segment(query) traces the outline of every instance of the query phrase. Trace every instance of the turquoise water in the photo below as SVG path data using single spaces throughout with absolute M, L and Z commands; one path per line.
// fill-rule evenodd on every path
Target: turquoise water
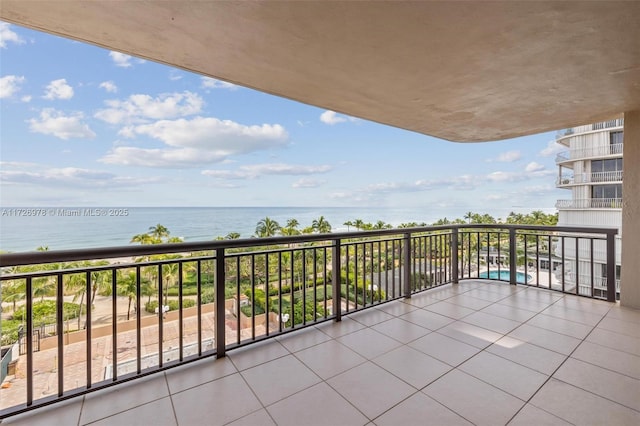
M 311 207 L 163 207 L 105 208 L 99 209 L 100 216 L 76 207 L 40 208 L 37 215 L 28 216 L 17 208 L 0 208 L 0 250 L 14 252 L 35 250 L 38 246 L 48 246 L 50 250 L 119 246 L 127 246 L 134 235 L 146 233 L 151 226 L 161 224 L 168 228 L 172 236 L 182 237 L 187 242 L 211 240 L 237 231 L 244 238 L 251 237 L 255 232 L 257 222 L 268 216 L 284 226 L 289 218 L 296 218 L 300 224 L 299 229 L 309 226 L 321 215 L 332 225 L 333 232 L 349 231 L 343 223 L 359 219 L 371 223 L 381 220 L 394 226 L 407 222 L 430 223 L 437 219 L 431 211 L 427 212 L 423 209 Z M 79 215 L 64 216 L 65 211 Z
M 488 272 L 483 272 L 479 274 L 479 278 L 485 278 L 502 280 L 509 281 L 510 279 L 510 270 L 504 270 L 496 271 L 498 270 L 493 270 Z M 532 279 L 532 276 L 521 272 L 516 272 L 516 282 L 525 284 Z

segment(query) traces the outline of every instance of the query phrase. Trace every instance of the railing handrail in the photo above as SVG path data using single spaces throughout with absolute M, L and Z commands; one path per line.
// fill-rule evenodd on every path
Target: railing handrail
M 387 235 L 417 234 L 426 232 L 459 230 L 460 229 L 510 229 L 534 231 L 569 232 L 584 232 L 602 234 L 617 234 L 617 228 L 581 227 L 568 227 L 529 225 L 497 224 L 449 224 L 435 226 L 347 232 L 259 238 L 236 239 L 144 245 L 62 250 L 25 252 L 0 254 L 0 268 L 33 264 L 41 264 L 85 260 L 143 256 L 173 253 L 179 253 L 238 248 L 320 241 L 338 240 L 373 237 Z

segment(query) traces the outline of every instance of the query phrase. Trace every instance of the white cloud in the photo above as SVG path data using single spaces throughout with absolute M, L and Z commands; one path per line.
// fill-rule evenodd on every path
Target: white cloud
M 558 189 L 550 185 L 539 185 L 535 186 L 530 186 L 524 187 L 519 190 L 520 193 L 531 196 L 543 196 L 554 192 Z
M 82 122 L 83 114 L 79 112 L 67 116 L 61 112 L 51 108 L 46 108 L 41 111 L 39 119 L 35 118 L 28 120 L 32 132 L 52 135 L 65 140 L 72 138 L 82 138 L 91 139 L 97 135 L 90 129 L 88 125 Z
M 105 81 L 101 83 L 100 82 L 99 88 L 101 88 L 110 93 L 115 93 L 119 90 L 113 81 Z
M 129 55 L 114 51 L 110 51 L 109 55 L 114 62 L 116 66 L 121 67 L 127 68 L 132 66 L 131 62 L 133 58 Z
M 540 164 L 536 162 L 530 162 L 525 168 L 525 172 L 530 172 L 528 173 L 541 171 L 545 169 L 545 166 Z
M 3 169 L 10 168 L 8 167 L 15 168 L 31 168 L 38 167 L 37 163 L 28 162 L 6 161 L 0 161 L 0 167 Z
M 169 80 L 174 81 L 175 81 L 179 80 L 183 78 L 183 75 L 181 74 L 176 70 L 171 70 L 169 73 Z
M 31 101 L 32 100 L 32 96 L 30 95 L 26 95 L 22 97 L 21 96 L 21 101 L 27 103 Z
M 149 95 L 141 94 L 135 94 L 130 96 L 124 100 L 110 100 L 104 101 L 108 108 L 96 111 L 95 117 L 111 124 L 138 123 L 142 123 L 152 120 L 168 119 L 193 115 L 199 113 L 202 109 L 204 102 L 202 98 L 197 94 L 187 91 L 180 93 L 169 93 L 161 94 L 155 98 Z
M 52 187 L 106 188 L 123 187 L 129 187 L 142 184 L 159 182 L 158 178 L 136 178 L 124 176 L 119 176 L 108 172 L 77 168 L 72 167 L 60 168 L 48 168 L 41 165 L 37 167 L 24 165 L 24 170 L 4 170 L 0 171 L 0 182 L 11 184 L 28 184 Z
M 66 79 L 59 79 L 51 81 L 48 86 L 47 84 L 45 95 L 43 97 L 50 100 L 60 99 L 67 100 L 72 98 L 74 94 L 74 91 L 72 87 L 68 85 Z
M 544 157 L 548 157 L 553 156 L 567 149 L 567 148 L 562 145 L 558 144 L 553 140 L 548 142 L 547 147 L 540 151 L 539 155 Z
M 461 175 L 443 181 L 443 184 L 447 186 L 449 189 L 458 190 L 468 190 L 473 189 L 479 186 L 482 181 L 475 176 L 469 175 Z
M 498 182 L 519 181 L 525 179 L 525 175 L 513 172 L 509 172 L 497 171 L 489 174 L 486 177 L 489 181 L 494 182 Z
M 237 171 L 223 170 L 206 170 L 202 171 L 203 175 L 219 178 L 228 179 L 253 179 L 265 175 L 306 175 L 326 173 L 332 169 L 330 165 L 313 166 L 297 165 L 277 163 L 265 164 L 247 165 L 239 167 Z
M 539 164 L 532 162 L 527 166 L 525 171 L 521 172 L 512 172 L 498 171 L 490 173 L 486 175 L 463 175 L 448 177 L 437 179 L 426 179 L 418 180 L 412 183 L 396 182 L 378 183 L 370 184 L 363 188 L 353 190 L 352 195 L 355 197 L 362 197 L 369 200 L 374 199 L 380 195 L 444 190 L 453 191 L 467 191 L 475 189 L 485 184 L 492 184 L 520 182 L 553 175 L 552 171 L 546 170 Z M 500 200 L 504 197 L 493 196 L 493 200 Z
M 0 99 L 9 98 L 20 90 L 20 85 L 25 82 L 25 77 L 21 76 L 12 75 L 8 75 L 0 78 Z
M 192 167 L 224 161 L 231 156 L 283 146 L 287 143 L 288 135 L 284 127 L 278 124 L 268 124 L 248 126 L 231 121 L 208 117 L 196 117 L 192 119 L 163 120 L 150 124 L 139 125 L 126 128 L 126 132 L 129 136 L 144 135 L 163 142 L 167 147 L 151 149 L 121 146 L 115 148 L 100 160 L 106 163 L 170 168 Z
M 512 151 L 508 151 L 500 154 L 497 158 L 492 159 L 488 159 L 487 162 L 514 162 L 520 160 L 522 157 L 521 151 L 513 150 Z
M 204 76 L 201 79 L 201 87 L 207 89 L 226 89 L 235 90 L 240 86 L 231 83 Z
M 335 111 L 327 110 L 320 115 L 320 121 L 326 124 L 330 125 L 334 125 L 340 123 L 349 121 L 354 122 L 358 120 L 357 118 L 343 115 L 338 115 Z
M 8 43 L 11 42 L 17 44 L 22 44 L 26 42 L 16 33 L 11 29 L 11 25 L 4 22 L 0 22 L 0 48 L 6 48 Z
M 292 184 L 293 189 L 294 188 L 313 188 L 318 187 L 325 183 L 327 181 L 319 180 L 302 178 Z

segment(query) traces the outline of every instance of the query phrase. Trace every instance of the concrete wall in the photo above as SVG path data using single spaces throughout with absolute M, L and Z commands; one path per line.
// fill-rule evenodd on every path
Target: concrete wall
M 623 191 L 622 230 L 623 234 L 622 243 L 621 298 L 621 305 L 640 309 L 640 182 L 640 110 L 625 112 L 624 121 L 624 158 L 625 166 L 624 170 Z

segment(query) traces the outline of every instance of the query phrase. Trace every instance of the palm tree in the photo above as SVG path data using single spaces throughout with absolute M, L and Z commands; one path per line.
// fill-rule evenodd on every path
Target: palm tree
M 353 222 L 353 226 L 356 227 L 357 230 L 361 231 L 364 229 L 365 225 L 365 224 L 362 219 L 357 219 Z
M 227 234 L 225 238 L 228 239 L 240 239 L 241 236 L 240 233 L 236 232 L 231 232 Z
M 268 217 L 263 218 L 265 219 L 260 220 L 257 224 L 255 232 L 257 236 L 262 238 L 275 236 L 281 228 L 278 222 Z
M 379 220 L 373 225 L 373 229 L 380 230 L 384 229 L 388 229 L 392 228 L 392 225 L 388 224 L 381 220 Z
M 161 240 L 162 238 L 167 237 L 171 234 L 170 233 L 168 229 L 164 226 L 160 224 L 155 225 L 157 226 L 153 226 L 149 227 L 149 234 L 154 237 Z
M 66 282 L 65 286 L 67 290 L 73 292 L 74 296 L 72 301 L 75 302 L 79 299 L 78 322 L 78 328 L 80 328 L 80 324 L 82 309 L 82 307 L 86 293 L 86 274 L 81 273 L 75 274 L 65 275 Z
M 326 233 L 330 233 L 332 228 L 330 224 L 324 217 L 325 216 L 320 216 L 320 217 L 312 222 L 312 228 L 317 232 L 322 234 Z
M 12 311 L 15 312 L 16 306 L 17 301 L 24 299 L 25 297 L 26 282 L 23 280 L 11 280 L 6 282 L 8 284 L 3 286 L 2 291 L 2 302 L 8 303 L 12 303 Z
M 101 271 L 97 272 L 91 272 L 92 293 L 88 303 L 93 304 L 97 293 L 101 290 L 101 292 L 109 288 L 110 284 L 110 280 L 107 279 L 110 275 L 108 271 Z M 106 265 L 110 262 L 105 261 L 88 262 L 84 261 L 81 266 L 86 267 L 95 265 L 97 266 L 102 265 Z
M 128 297 L 128 301 L 127 320 L 131 319 L 130 318 L 131 307 L 132 301 L 136 300 L 137 288 L 137 277 L 135 271 L 129 271 L 126 275 L 122 275 L 118 280 L 117 287 L 117 294 Z
M 474 217 L 474 214 L 471 210 L 464 215 L 464 219 L 467 219 L 469 224 L 471 224 Z
M 290 236 L 299 235 L 301 232 L 298 230 L 293 228 L 287 227 L 283 227 L 285 228 L 281 228 L 280 231 L 279 231 L 282 236 Z
M 138 234 L 132 237 L 130 241 L 130 243 L 150 244 L 155 244 L 159 242 L 156 238 L 149 234 L 145 233 L 146 234 Z
M 288 219 L 287 222 L 286 227 L 280 229 L 280 234 L 284 236 L 290 236 L 299 235 L 300 231 L 296 228 L 300 225 L 299 224 L 298 220 L 294 218 L 290 219 Z
M 350 227 L 355 225 L 354 224 L 353 221 L 347 221 L 342 224 L 348 227 L 347 228 L 348 232 L 350 231 Z
M 170 263 L 163 265 L 162 271 L 162 275 L 165 281 L 166 285 L 164 288 L 164 303 L 168 305 L 168 291 L 169 287 L 173 284 L 178 277 L 178 269 L 179 271 L 178 263 Z
M 398 228 L 408 228 L 417 227 L 419 226 L 417 222 L 409 222 L 407 223 L 400 223 L 402 224 L 398 225 Z M 421 224 L 420 226 L 422 226 Z

